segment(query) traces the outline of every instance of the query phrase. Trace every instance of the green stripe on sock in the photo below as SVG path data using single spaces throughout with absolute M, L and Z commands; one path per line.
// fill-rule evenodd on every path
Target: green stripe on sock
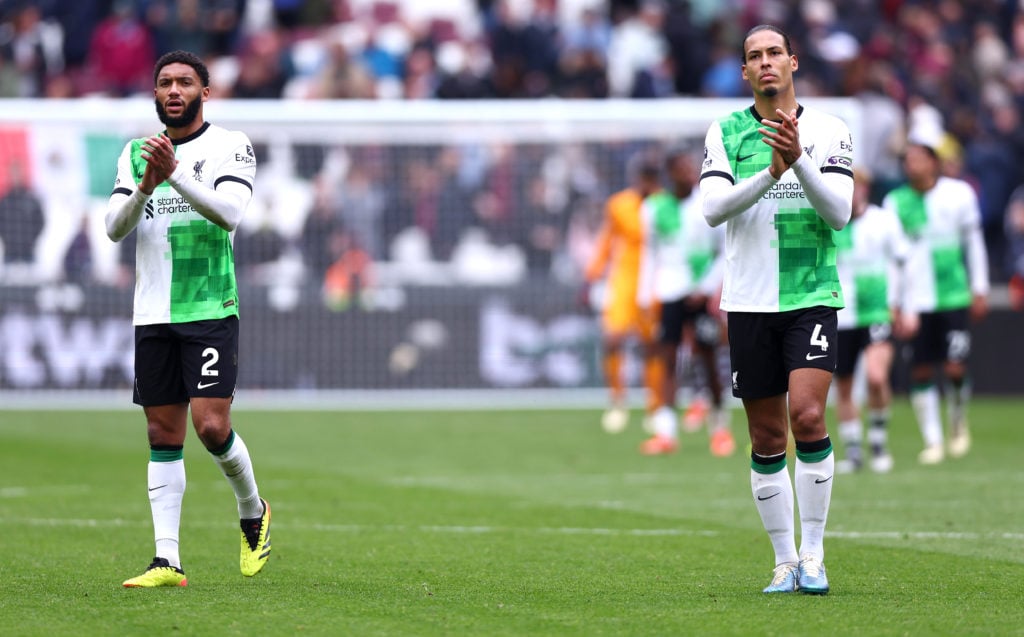
M 180 447 L 176 449 L 160 448 L 161 449 L 151 448 L 150 453 L 150 462 L 171 462 L 183 459 L 183 448 Z
M 226 454 L 231 448 L 235 439 L 235 433 L 232 428 L 229 433 L 227 440 L 221 448 L 214 450 L 209 450 L 212 455 L 219 456 Z
M 784 455 L 782 459 L 774 463 L 765 465 L 752 460 L 751 463 L 751 469 L 756 472 L 762 474 L 771 474 L 779 472 L 785 469 L 788 464 Z
M 832 454 L 832 446 L 830 443 L 827 448 L 823 450 L 812 452 L 802 452 L 797 448 L 796 455 L 799 460 L 806 463 L 815 463 L 820 462 Z

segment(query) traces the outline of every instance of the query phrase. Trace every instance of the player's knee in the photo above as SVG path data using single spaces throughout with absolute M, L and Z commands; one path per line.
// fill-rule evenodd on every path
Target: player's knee
M 799 439 L 808 439 L 808 436 L 816 435 L 825 430 L 825 413 L 824 406 L 813 403 L 809 403 L 792 409 L 790 414 L 792 427 L 794 435 Z
M 225 418 L 221 418 L 210 415 L 194 420 L 194 426 L 196 433 L 206 448 L 211 449 L 219 448 L 225 441 L 230 431 L 230 422 Z

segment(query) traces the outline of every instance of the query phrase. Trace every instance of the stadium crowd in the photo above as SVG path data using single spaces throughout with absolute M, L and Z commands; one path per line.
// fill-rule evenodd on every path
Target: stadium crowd
M 675 96 L 744 96 L 746 88 L 739 74 L 741 38 L 749 27 L 765 21 L 789 31 L 801 65 L 796 77 L 801 96 L 851 96 L 863 101 L 868 123 L 858 143 L 862 164 L 873 172 L 877 199 L 903 180 L 899 160 L 908 128 L 923 119 L 937 122 L 946 132 L 941 152 L 947 171 L 971 181 L 978 193 L 995 280 L 1024 275 L 1024 221 L 1007 211 L 1021 205 L 1024 161 L 1024 11 L 1012 0 L 461 0 L 0 0 L 0 97 L 150 96 L 153 61 L 163 52 L 181 48 L 199 52 L 209 63 L 216 97 L 290 99 L 661 98 Z M 452 226 L 503 218 L 505 239 L 525 245 L 530 269 L 543 270 L 554 266 L 553 252 L 573 252 L 571 236 L 585 226 L 571 212 L 583 205 L 599 209 L 601 198 L 624 184 L 626 171 L 604 171 L 582 200 L 566 202 L 551 215 L 552 185 L 533 174 L 501 174 L 502 162 L 491 162 L 492 175 L 473 175 L 470 159 L 439 148 L 432 157 L 412 157 L 393 170 L 379 168 L 391 159 L 378 154 L 344 177 L 340 203 L 324 192 L 313 193 L 305 237 L 322 237 L 315 224 L 337 224 L 340 208 L 363 210 L 363 226 L 387 209 L 400 209 L 402 219 L 426 227 L 436 254 L 448 258 L 453 248 Z M 344 237 L 311 249 L 319 268 L 334 258 L 338 246 L 356 243 L 374 259 L 385 258 L 390 235 L 345 223 Z M 411 201 L 391 202 L 381 179 L 408 179 Z M 0 213 L 33 206 L 20 189 L 0 199 Z M 474 212 L 463 219 L 438 218 L 436 212 L 456 204 Z M 271 231 L 264 242 L 274 254 L 284 249 Z M 510 213 L 503 192 L 519 192 Z

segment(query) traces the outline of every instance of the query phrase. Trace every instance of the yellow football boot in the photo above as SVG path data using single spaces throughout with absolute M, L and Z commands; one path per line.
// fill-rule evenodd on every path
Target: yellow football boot
M 269 504 L 261 499 L 264 506 L 264 512 L 260 518 L 244 519 L 240 521 L 241 533 L 240 568 L 242 574 L 246 576 L 253 576 L 259 572 L 268 560 L 271 549 L 270 529 L 271 511 Z
M 123 582 L 123 587 L 163 587 L 178 586 L 183 587 L 187 586 L 187 580 L 182 569 L 171 566 L 166 558 L 155 558 L 143 574 L 129 579 Z

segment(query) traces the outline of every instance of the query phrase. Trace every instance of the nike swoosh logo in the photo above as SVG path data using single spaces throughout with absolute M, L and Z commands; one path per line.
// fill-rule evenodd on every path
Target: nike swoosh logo
M 756 153 L 743 156 L 737 156 L 737 162 L 741 162 L 751 158 L 755 156 L 757 154 Z
M 817 478 L 814 480 L 815 484 L 821 484 L 826 482 L 832 479 L 833 476 L 829 476 L 828 478 L 823 479 L 819 479 Z
M 776 492 L 776 493 L 765 497 L 757 496 L 758 501 L 764 501 L 772 498 L 780 494 L 782 492 Z
M 200 390 L 211 387 L 217 384 L 219 384 L 219 380 L 214 382 L 208 383 L 198 383 L 197 388 L 198 389 Z
M 147 490 L 151 492 L 165 487 L 169 485 L 166 484 L 165 485 L 161 485 L 156 487 L 150 488 Z
M 826 357 L 827 355 L 828 354 L 817 355 L 813 356 L 809 354 L 806 355 L 806 360 L 809 361 Z

